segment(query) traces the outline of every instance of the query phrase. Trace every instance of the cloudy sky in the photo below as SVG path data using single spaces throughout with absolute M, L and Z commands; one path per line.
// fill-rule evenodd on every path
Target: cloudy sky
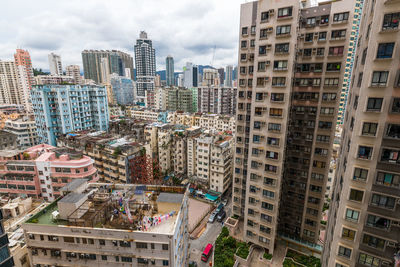
M 180 71 L 187 60 L 197 64 L 208 64 L 212 61 L 214 46 L 216 47 L 214 66 L 218 67 L 237 63 L 238 34 L 240 6 L 246 0 L 34 0 L 2 0 L 2 10 L 0 18 L 0 60 L 12 59 L 16 47 L 26 49 L 31 53 L 34 68 L 48 69 L 48 61 L 47 56 L 51 51 L 61 55 L 64 67 L 70 64 L 77 64 L 82 66 L 81 57 L 81 51 L 85 49 L 117 49 L 130 53 L 133 57 L 133 46 L 141 29 L 147 31 L 149 38 L 153 40 L 156 49 L 157 63 L 157 70 L 165 69 L 165 58 L 169 53 L 175 58 L 175 71 Z

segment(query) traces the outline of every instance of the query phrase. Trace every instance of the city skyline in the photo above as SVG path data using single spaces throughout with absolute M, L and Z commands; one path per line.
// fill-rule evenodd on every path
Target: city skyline
M 30 51 L 34 68 L 48 69 L 48 54 L 53 53 L 61 56 L 63 60 L 63 66 L 72 65 L 78 65 L 82 68 L 81 52 L 86 49 L 116 49 L 134 55 L 133 46 L 139 31 L 144 30 L 154 42 L 156 53 L 157 70 L 165 70 L 165 57 L 169 54 L 173 55 L 175 60 L 175 71 L 181 70 L 187 61 L 202 65 L 209 65 L 212 61 L 215 46 L 215 58 L 212 64 L 216 67 L 224 67 L 228 65 L 235 65 L 238 45 L 239 6 L 244 0 L 226 1 L 182 1 L 172 4 L 166 1 L 161 1 L 156 4 L 152 2 L 146 4 L 121 0 L 116 4 L 121 8 L 112 8 L 110 3 L 88 3 L 76 5 L 78 3 L 61 3 L 54 8 L 45 0 L 40 0 L 42 4 L 26 3 L 28 12 L 20 15 L 18 21 L 12 16 L 5 15 L 4 19 L 10 27 L 2 28 L 0 40 L 0 59 L 9 60 L 17 47 Z M 9 3 L 6 7 L 5 14 L 16 14 L 19 3 Z M 129 16 L 129 19 L 119 22 L 120 17 Z M 46 11 L 37 8 L 40 6 L 47 6 Z M 168 27 L 159 21 L 169 21 Z M 135 10 L 133 17 L 131 10 Z

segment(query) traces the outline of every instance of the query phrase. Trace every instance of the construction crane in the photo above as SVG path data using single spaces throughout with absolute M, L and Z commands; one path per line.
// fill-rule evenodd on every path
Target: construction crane
M 215 59 L 216 45 L 214 45 L 213 52 L 212 61 L 211 59 L 210 66 L 213 66 L 214 59 Z

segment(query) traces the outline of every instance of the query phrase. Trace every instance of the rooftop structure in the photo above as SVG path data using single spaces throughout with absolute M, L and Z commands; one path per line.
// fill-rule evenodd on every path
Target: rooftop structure
M 151 262 L 156 266 L 187 266 L 186 260 L 188 255 L 187 204 L 188 190 L 184 187 L 171 187 L 147 185 L 99 184 L 98 183 L 87 184 L 83 191 L 71 191 L 33 216 L 23 224 L 27 244 L 30 251 L 30 259 L 33 264 L 70 265 L 112 264 L 114 266 L 127 266 L 123 264 L 134 262 L 140 263 Z

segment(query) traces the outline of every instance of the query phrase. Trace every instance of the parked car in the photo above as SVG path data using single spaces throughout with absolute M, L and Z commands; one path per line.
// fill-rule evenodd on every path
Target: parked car
M 209 223 L 213 223 L 214 222 L 216 218 L 218 213 L 214 211 L 210 216 L 208 221 Z
M 228 199 L 223 199 L 221 203 L 225 206 L 227 205 L 228 201 Z
M 224 205 L 221 203 L 217 206 L 216 211 L 218 213 L 222 210 L 224 209 Z
M 224 219 L 226 215 L 226 212 L 223 210 L 222 210 L 218 213 L 217 217 L 217 221 L 220 222 L 222 222 Z

